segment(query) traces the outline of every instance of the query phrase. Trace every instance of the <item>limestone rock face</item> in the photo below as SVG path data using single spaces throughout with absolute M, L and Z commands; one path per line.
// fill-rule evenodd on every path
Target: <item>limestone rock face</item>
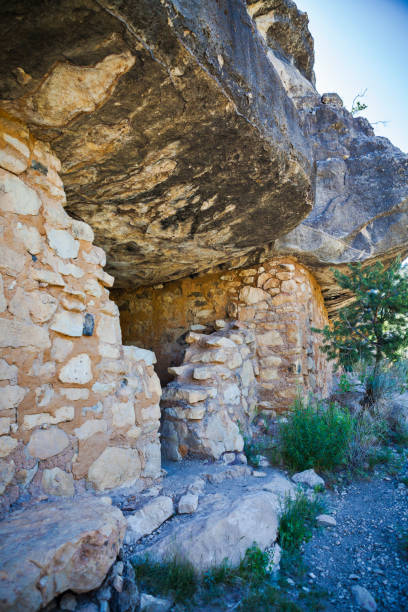
M 30 612 L 40 609 L 60 593 L 70 590 L 76 593 L 82 593 L 97 588 L 101 583 L 117 555 L 123 540 L 126 522 L 120 510 L 107 503 L 106 499 L 86 498 L 76 498 L 75 501 L 62 501 L 54 503 L 40 504 L 14 514 L 0 523 L 0 609 L 5 612 Z
M 199 570 L 204 570 L 221 563 L 226 557 L 232 565 L 238 564 L 248 548 L 255 542 L 263 550 L 275 541 L 278 527 L 279 499 L 275 494 L 269 491 L 259 491 L 246 493 L 237 501 L 220 494 L 207 495 L 196 513 L 192 515 L 189 523 L 178 523 L 161 534 L 148 546 L 143 546 L 143 553 L 156 560 L 171 559 L 175 555 L 190 562 Z

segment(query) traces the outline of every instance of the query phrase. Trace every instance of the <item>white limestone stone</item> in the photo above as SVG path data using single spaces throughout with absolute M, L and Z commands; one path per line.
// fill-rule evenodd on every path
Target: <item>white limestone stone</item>
M 91 227 L 87 223 L 74 219 L 71 226 L 71 230 L 74 237 L 79 240 L 84 240 L 89 242 L 93 242 L 94 238 L 94 233 Z
M 110 316 L 101 314 L 99 317 L 99 320 L 96 327 L 96 332 L 99 338 L 104 342 L 110 344 L 121 344 L 121 331 L 120 327 L 119 320 Z
M 44 470 L 41 483 L 43 489 L 48 495 L 63 496 L 67 496 L 71 497 L 75 494 L 74 482 L 72 474 L 66 472 L 57 467 Z
M 23 421 L 23 430 L 29 430 L 42 425 L 55 425 L 59 423 L 71 421 L 74 419 L 75 413 L 74 407 L 70 406 L 64 406 L 55 410 L 53 415 L 49 413 L 25 414 Z
M 60 381 L 65 383 L 84 384 L 88 383 L 92 378 L 91 361 L 88 355 L 84 353 L 82 353 L 73 358 L 61 369 L 58 377 Z
M 0 400 L 0 410 L 6 410 L 14 408 L 17 408 L 23 399 L 27 392 L 27 390 L 21 387 L 14 385 L 8 385 L 4 387 L 1 387 Z
M 33 268 L 32 273 L 32 278 L 42 283 L 46 283 L 52 285 L 64 287 L 65 283 L 61 275 L 53 271 L 48 270 L 44 269 Z
M 31 436 L 27 449 L 31 456 L 44 460 L 56 455 L 60 453 L 68 447 L 69 443 L 69 439 L 66 433 L 57 427 L 53 426 L 48 429 L 41 429 L 35 430 Z
M 66 230 L 54 229 L 48 229 L 46 230 L 49 246 L 62 258 L 66 259 L 71 258 L 75 258 L 78 256 L 79 246 L 78 240 L 75 240 L 70 232 Z
M 197 510 L 198 506 L 198 495 L 191 493 L 187 493 L 180 498 L 178 505 L 178 514 L 189 514 L 193 513 Z
M 128 543 L 135 543 L 144 536 L 150 534 L 156 530 L 160 525 L 174 514 L 174 507 L 172 499 L 166 496 L 159 496 L 147 503 L 133 514 L 127 517 L 128 528 L 126 533 L 125 540 Z
M 87 400 L 89 396 L 89 390 L 85 388 L 60 388 L 59 391 L 61 395 L 72 401 Z
M 102 296 L 103 290 L 103 289 L 100 284 L 96 279 L 92 278 L 87 280 L 84 286 L 84 290 L 86 293 L 98 298 Z
M 14 231 L 15 236 L 17 240 L 22 242 L 27 251 L 31 254 L 35 255 L 40 253 L 42 249 L 43 245 L 42 241 L 41 236 L 38 231 L 35 227 L 30 227 L 20 222 L 18 222 Z
M 6 360 L 0 358 L 0 380 L 8 380 L 15 385 L 17 383 L 18 369 L 15 365 L 9 365 Z
M 70 263 L 66 263 L 62 261 L 58 261 L 58 272 L 63 275 L 66 276 L 73 276 L 74 278 L 78 278 L 78 279 L 84 276 L 84 271 L 78 266 L 74 264 Z
M 0 417 L 0 435 L 2 435 L 10 433 L 11 419 L 12 418 L 6 417 Z
M 83 315 L 75 312 L 61 311 L 56 314 L 50 326 L 50 330 L 51 329 L 65 335 L 74 337 L 78 337 L 82 336 L 83 328 Z
M 10 212 L 23 215 L 37 215 L 41 207 L 41 202 L 36 192 L 25 184 L 22 180 L 7 172 L 0 170 L 0 210 L 4 212 Z
M 14 461 L 5 461 L 4 459 L 0 459 L 0 495 L 2 495 L 7 487 L 13 479 L 15 472 L 15 466 Z
M 90 467 L 88 473 L 88 480 L 95 486 L 96 490 L 101 491 L 120 486 L 130 486 L 140 477 L 141 465 L 138 451 L 134 449 L 115 447 L 108 447 L 103 452 L 93 463 Z
M 129 427 L 135 425 L 135 414 L 133 402 L 127 402 L 117 403 L 115 402 L 111 408 L 113 427 L 118 428 Z
M 96 433 L 100 432 L 107 433 L 107 424 L 104 420 L 98 419 L 91 419 L 86 421 L 80 427 L 75 429 L 74 432 L 78 439 L 83 440 L 88 438 Z
M 23 270 L 24 266 L 26 262 L 25 257 L 21 254 L 1 243 L 0 248 L 0 267 L 4 272 L 10 276 L 18 276 Z
M 139 361 L 143 361 L 149 366 L 156 364 L 157 360 L 154 352 L 152 351 L 134 346 L 124 346 L 123 348 L 124 354 L 127 359 L 130 359 L 135 362 Z
M 262 289 L 250 286 L 244 286 L 240 291 L 239 296 L 240 300 L 247 304 L 247 305 L 251 305 L 256 304 L 265 300 L 268 300 L 269 294 L 262 290 Z

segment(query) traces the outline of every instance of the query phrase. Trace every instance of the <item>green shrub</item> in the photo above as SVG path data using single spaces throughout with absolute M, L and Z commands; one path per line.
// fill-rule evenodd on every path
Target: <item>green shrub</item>
M 306 404 L 299 398 L 288 415 L 287 422 L 281 424 L 279 433 L 281 452 L 284 459 L 290 467 L 296 470 L 302 470 L 310 468 L 329 470 L 343 462 L 346 458 L 348 445 L 352 435 L 353 419 L 347 410 L 333 404 L 326 407 L 320 402 L 310 399 Z
M 377 406 L 381 410 L 381 403 L 395 395 L 400 394 L 407 390 L 408 386 L 408 359 L 401 359 L 396 361 L 383 360 L 377 367 L 363 362 L 358 363 L 354 370 L 357 374 L 360 381 L 366 389 L 371 390 L 373 404 Z
M 315 523 L 316 516 L 324 511 L 325 507 L 325 503 L 321 498 L 316 497 L 311 501 L 303 492 L 299 492 L 294 500 L 289 497 L 285 499 L 284 505 L 279 524 L 279 543 L 284 550 L 290 553 L 296 552 L 304 541 L 308 541 L 311 537 Z
M 163 595 L 171 594 L 176 602 L 182 602 L 191 599 L 195 594 L 198 584 L 198 576 L 193 566 L 189 563 L 176 558 L 171 561 L 164 563 L 155 563 L 146 558 L 140 560 L 138 559 L 133 561 L 137 581 L 146 589 L 155 593 Z
M 367 462 L 371 468 L 378 462 L 381 454 L 381 447 L 387 435 L 387 424 L 378 414 L 372 415 L 366 412 L 362 412 L 354 417 L 352 431 L 347 450 L 347 464 L 351 471 L 359 470 L 364 467 Z

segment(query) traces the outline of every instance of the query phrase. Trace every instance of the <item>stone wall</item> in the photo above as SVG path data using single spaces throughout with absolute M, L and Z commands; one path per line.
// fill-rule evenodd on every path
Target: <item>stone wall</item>
M 58 175 L 60 164 L 47 147 L 34 139 L 23 126 L 8 116 L 0 115 L 0 466 L 0 491 L 4 511 L 12 502 L 53 495 L 71 495 L 88 487 L 102 490 L 138 482 L 141 488 L 160 474 L 160 448 L 158 435 L 161 387 L 153 366 L 155 358 L 151 352 L 129 346 L 122 347 L 118 308 L 109 298 L 108 288 L 113 284 L 113 278 L 104 272 L 105 256 L 103 250 L 93 245 L 93 231 L 87 224 L 69 217 L 64 210 L 65 196 L 62 183 Z
M 293 257 L 276 259 L 249 269 L 215 273 L 173 282 L 162 286 L 134 291 L 113 292 L 120 309 L 124 342 L 131 342 L 155 351 L 158 359 L 157 369 L 163 385 L 172 379 L 167 368 L 182 365 L 187 347 L 186 334 L 189 330 L 211 333 L 216 329 L 216 320 L 231 317 L 245 323 L 256 335 L 256 351 L 259 362 L 259 374 L 257 378 L 259 402 L 265 409 L 282 410 L 290 405 L 299 388 L 325 396 L 329 391 L 333 370 L 320 349 L 321 337 L 311 331 L 312 327 L 322 328 L 328 321 L 327 313 L 319 286 L 311 273 Z
M 259 407 L 265 409 L 279 411 L 288 407 L 299 392 L 302 394 L 310 392 L 325 397 L 329 394 L 332 380 L 332 365 L 321 350 L 321 336 L 313 332 L 311 328 L 322 328 L 329 322 L 319 286 L 309 271 L 295 260 L 281 258 L 264 264 L 257 269 L 248 270 L 241 273 L 242 280 L 245 284 L 234 289 L 235 314 L 239 320 L 246 323 L 256 334 L 256 351 L 259 364 L 258 391 Z M 234 284 L 235 275 L 231 279 Z
M 162 403 L 163 413 L 162 441 L 164 450 L 170 460 L 180 460 L 186 453 L 218 459 L 225 453 L 242 452 L 244 443 L 242 433 L 246 430 L 256 411 L 257 399 L 255 373 L 258 373 L 255 350 L 255 334 L 238 322 L 230 322 L 218 321 L 219 330 L 210 334 L 192 332 L 188 334 L 186 339 L 189 344 L 182 366 L 170 368 L 170 373 L 177 377 L 164 390 Z

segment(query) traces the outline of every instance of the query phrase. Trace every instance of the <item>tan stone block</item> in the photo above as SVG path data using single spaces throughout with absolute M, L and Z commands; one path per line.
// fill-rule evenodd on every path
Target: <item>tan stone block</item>
M 86 307 L 84 303 L 78 300 L 73 299 L 63 298 L 61 302 L 62 306 L 67 310 L 73 311 L 82 312 L 86 310 Z
M 5 169 L 16 174 L 21 174 L 27 169 L 28 165 L 28 159 L 22 155 L 13 147 L 6 144 L 5 146 L 1 146 L 0 151 L 0 166 Z
M 30 227 L 20 222 L 18 222 L 14 230 L 15 238 L 23 244 L 25 248 L 30 254 L 35 255 L 39 254 L 42 250 L 43 246 L 42 238 L 38 231 L 35 227 Z
M 64 276 L 72 276 L 78 279 L 83 277 L 85 273 L 80 267 L 74 264 L 70 263 L 66 263 L 62 261 L 58 261 L 58 272 Z
M 57 427 L 51 427 L 48 429 L 39 429 L 33 432 L 27 447 L 28 451 L 30 455 L 39 459 L 47 459 L 60 453 L 69 446 L 69 439 L 66 433 Z
M 95 273 L 96 278 L 100 281 L 102 285 L 109 288 L 113 286 L 115 278 L 101 269 L 97 269 Z
M 280 286 L 280 280 L 276 278 L 272 277 L 273 278 L 268 278 L 270 279 L 266 281 L 263 288 L 265 291 L 269 291 L 271 289 L 279 288 Z
M 0 247 L 0 269 L 4 272 L 10 276 L 16 277 L 22 272 L 27 260 L 25 256 L 19 253 L 3 244 Z
M 140 436 L 142 432 L 142 430 L 140 427 L 134 426 L 133 425 L 126 433 L 126 437 L 133 441 L 138 439 Z
M 32 268 L 31 274 L 33 279 L 38 281 L 42 283 L 46 283 L 52 285 L 64 287 L 65 283 L 61 275 L 53 271 L 47 270 L 46 269 Z
M 0 210 L 3 212 L 10 212 L 22 215 L 37 215 L 41 207 L 41 201 L 35 191 L 29 187 L 20 179 L 6 171 L 0 169 Z
M 98 419 L 91 419 L 84 422 L 80 427 L 75 429 L 74 432 L 77 438 L 81 440 L 84 440 L 92 436 L 97 433 L 107 433 L 107 424 L 104 420 Z
M 101 491 L 120 486 L 130 486 L 134 481 L 140 477 L 141 465 L 139 455 L 136 450 L 116 447 L 108 447 L 103 452 L 91 465 L 88 472 L 88 480 L 95 486 L 96 490 Z
M 267 381 L 276 380 L 280 377 L 276 368 L 261 368 L 260 371 L 260 379 L 263 381 Z
M 8 385 L 0 388 L 0 410 L 8 410 L 13 408 L 17 408 L 24 398 L 28 390 L 16 385 Z
M 9 301 L 9 305 L 8 309 L 10 313 L 14 315 L 15 318 L 24 321 L 31 322 L 31 320 L 26 297 L 26 294 L 22 288 L 18 286 L 13 296 Z
M 160 406 L 159 404 L 155 404 L 155 405 L 144 408 L 141 411 L 142 420 L 145 422 L 153 422 L 159 420 L 161 415 Z
M 269 367 L 274 367 L 272 366 L 278 367 L 282 362 L 282 358 L 278 356 L 273 355 L 269 355 L 267 356 L 262 358 L 261 361 L 261 366 L 266 368 Z
M 25 414 L 23 418 L 23 429 L 29 430 L 42 425 L 54 425 L 63 422 L 73 421 L 75 414 L 74 406 L 64 406 L 55 410 L 53 415 L 49 413 Z
M 264 291 L 262 289 L 250 286 L 244 286 L 241 290 L 239 294 L 239 299 L 248 305 L 252 305 L 268 299 L 269 295 Z
M 58 375 L 60 381 L 66 383 L 85 384 L 92 380 L 91 360 L 87 354 L 83 353 L 78 355 L 70 360 L 60 371 L 59 376 Z
M 3 458 L 9 455 L 16 448 L 18 443 L 17 440 L 9 436 L 0 436 L 0 458 Z
M 107 315 L 100 315 L 98 323 L 97 322 L 96 332 L 99 338 L 104 342 L 110 344 L 121 344 L 121 331 L 119 321 L 118 319 Z
M 44 216 L 48 224 L 49 225 L 58 228 L 66 228 L 70 227 L 72 223 L 72 219 L 66 212 L 64 208 L 59 201 L 52 198 L 43 196 L 43 204 Z
M 74 337 L 78 337 L 82 336 L 83 328 L 83 315 L 75 312 L 61 311 L 56 314 L 50 326 L 50 329 L 65 335 Z
M 279 294 L 272 298 L 272 302 L 273 306 L 279 306 L 287 304 L 292 303 L 296 300 L 296 296 L 292 294 Z
M 91 278 L 86 281 L 86 282 L 84 286 L 84 291 L 88 294 L 98 298 L 102 296 L 103 290 L 100 284 L 96 279 L 92 278 Z
M 68 355 L 72 352 L 74 346 L 73 342 L 63 338 L 56 337 L 53 341 L 51 352 L 51 357 L 59 362 L 64 361 Z
M 270 330 L 262 334 L 257 334 L 257 341 L 258 345 L 263 346 L 279 346 L 283 345 L 283 341 L 281 336 L 278 332 L 274 330 Z
M 53 468 L 44 470 L 41 483 L 43 489 L 48 495 L 63 496 L 73 496 L 75 492 L 74 484 L 72 475 L 62 470 L 58 466 Z
M 112 419 L 113 427 L 117 428 L 121 428 L 130 427 L 135 425 L 135 415 L 134 406 L 133 402 L 124 402 L 122 403 L 116 402 L 111 406 Z
M 55 312 L 58 306 L 58 300 L 53 296 L 43 291 L 35 291 L 37 292 L 26 293 L 25 297 L 28 309 L 35 323 L 44 323 L 51 319 Z
M 109 435 L 105 432 L 99 431 L 86 438 L 79 438 L 78 443 L 78 454 L 72 466 L 72 471 L 75 478 L 78 479 L 84 478 L 87 476 L 89 468 L 97 458 L 101 455 L 108 445 L 109 441 Z M 103 421 L 99 421 L 98 422 L 103 423 Z
M 290 280 L 293 278 L 293 273 L 288 271 L 289 272 L 277 272 L 276 275 L 277 278 L 283 281 Z
M 286 280 L 288 281 L 283 281 L 281 285 L 281 291 L 287 293 L 292 293 L 296 291 L 297 289 L 297 285 L 295 281 L 293 280 Z
M 265 283 L 272 277 L 269 275 L 271 274 L 263 272 L 265 273 L 261 273 L 258 277 L 257 284 L 258 287 L 263 288 Z

